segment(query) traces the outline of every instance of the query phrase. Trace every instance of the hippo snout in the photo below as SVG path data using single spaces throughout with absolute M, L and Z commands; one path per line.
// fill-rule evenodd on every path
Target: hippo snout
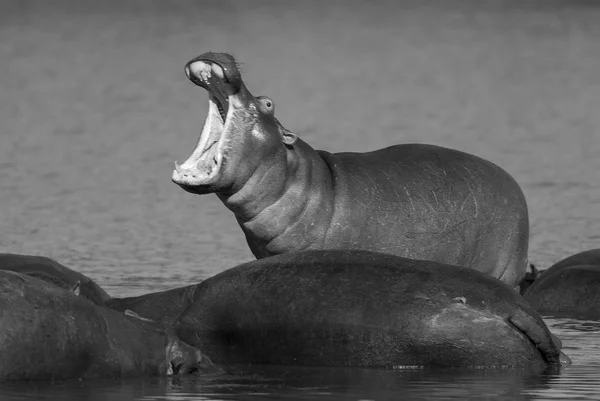
M 228 88 L 229 95 L 237 93 L 241 86 L 242 81 L 240 72 L 236 61 L 230 54 L 224 53 L 215 53 L 209 52 L 201 55 L 188 62 L 185 67 L 185 72 L 188 78 L 197 85 L 201 86 L 210 91 L 211 79 L 213 75 L 223 84 L 225 84 Z

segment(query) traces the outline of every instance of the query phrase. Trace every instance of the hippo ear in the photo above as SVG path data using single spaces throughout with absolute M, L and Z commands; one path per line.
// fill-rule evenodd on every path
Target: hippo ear
M 287 146 L 291 146 L 296 142 L 297 138 L 295 134 L 281 126 L 280 126 L 279 130 L 282 137 L 282 139 L 283 143 Z
M 529 266 L 531 270 L 531 272 L 532 278 L 536 278 L 540 275 L 541 271 L 532 263 L 530 263 Z
M 78 280 L 73 286 L 70 290 L 74 295 L 79 296 L 80 296 L 80 292 L 81 282 Z

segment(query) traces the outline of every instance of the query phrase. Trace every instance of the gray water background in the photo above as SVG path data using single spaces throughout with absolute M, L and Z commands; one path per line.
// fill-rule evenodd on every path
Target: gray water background
M 252 94 L 272 97 L 279 120 L 315 148 L 331 151 L 367 151 L 399 143 L 431 143 L 471 152 L 501 165 L 521 184 L 528 201 L 531 225 L 530 258 L 541 269 L 575 252 L 600 247 L 600 203 L 600 2 L 557 0 L 320 1 L 62 0 L 0 0 L 0 252 L 46 255 L 93 278 L 113 296 L 135 295 L 195 283 L 252 257 L 232 214 L 213 195 L 193 196 L 169 181 L 174 160 L 185 161 L 197 141 L 207 110 L 207 93 L 187 81 L 182 68 L 188 60 L 206 51 L 231 52 L 243 63 L 243 77 Z M 281 379 L 275 372 L 227 379 L 67 385 L 0 389 L 0 400 L 12 397 L 62 399 L 248 399 L 314 399 L 481 399 L 494 396 L 504 399 L 600 399 L 600 323 L 547 318 L 575 363 L 557 376 L 536 377 L 533 382 L 516 373 L 420 375 L 416 373 L 297 370 Z

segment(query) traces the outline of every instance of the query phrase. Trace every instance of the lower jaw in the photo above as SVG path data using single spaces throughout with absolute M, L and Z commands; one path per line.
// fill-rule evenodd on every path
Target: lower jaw
M 204 194 L 214 193 L 218 191 L 217 190 L 212 184 L 202 184 L 194 185 L 178 183 L 176 181 L 176 184 L 180 186 L 183 190 L 189 193 L 201 195 Z

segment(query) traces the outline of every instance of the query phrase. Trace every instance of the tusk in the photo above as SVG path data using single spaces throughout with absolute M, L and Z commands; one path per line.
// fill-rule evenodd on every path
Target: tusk
M 196 78 L 203 81 L 207 81 L 211 76 L 212 69 L 210 65 L 201 61 L 196 61 L 186 66 L 185 71 L 188 78 L 192 80 L 192 76 Z M 222 68 L 221 71 L 222 74 Z
M 178 163 L 177 161 L 174 162 L 175 168 L 175 170 L 178 172 L 176 173 L 181 173 L 181 168 Z

